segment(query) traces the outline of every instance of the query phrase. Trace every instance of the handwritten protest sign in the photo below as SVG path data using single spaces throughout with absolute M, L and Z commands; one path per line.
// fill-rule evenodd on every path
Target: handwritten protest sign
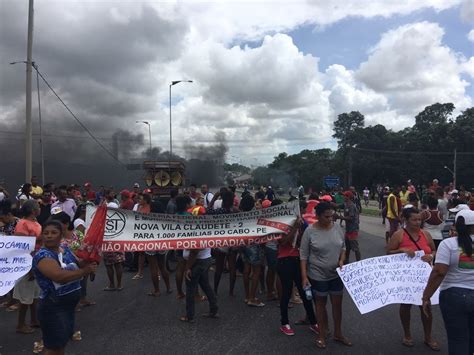
M 389 304 L 398 304 L 402 303 L 406 304 L 421 305 L 422 294 L 425 288 L 432 269 L 429 264 L 421 260 L 421 256 L 425 255 L 423 251 L 417 251 L 415 257 L 411 258 L 404 253 L 371 258 L 346 265 L 342 269 L 338 268 L 337 271 L 352 299 L 361 313 L 364 314 Z M 432 304 L 439 304 L 439 289 L 430 300 Z
M 146 214 L 120 209 L 108 209 L 103 246 L 103 251 L 148 251 L 178 249 L 196 249 L 240 246 L 253 243 L 262 243 L 281 238 L 282 234 L 288 233 L 300 213 L 298 203 L 296 201 L 264 209 L 246 212 L 216 215 L 189 216 L 161 214 Z M 90 225 L 96 207 L 88 206 L 86 212 L 86 226 Z
M 35 237 L 11 236 L 0 236 L 0 296 L 2 296 L 9 292 L 14 286 L 16 281 L 29 272 L 32 266 L 32 257 L 30 254 L 35 249 Z

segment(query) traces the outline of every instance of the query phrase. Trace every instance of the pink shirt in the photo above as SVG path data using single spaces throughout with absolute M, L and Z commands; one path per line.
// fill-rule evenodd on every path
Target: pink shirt
M 42 227 L 38 222 L 25 219 L 20 219 L 16 225 L 14 234 L 18 236 L 32 236 L 36 237 L 35 251 L 38 251 L 41 247 L 42 241 L 41 237 Z

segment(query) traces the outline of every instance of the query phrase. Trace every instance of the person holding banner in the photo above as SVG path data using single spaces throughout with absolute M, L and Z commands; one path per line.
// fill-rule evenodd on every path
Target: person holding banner
M 332 306 L 332 311 L 334 323 L 334 341 L 335 341 L 347 346 L 352 346 L 351 341 L 342 335 L 342 308 L 343 284 L 337 273 L 336 269 L 344 267 L 345 253 L 345 242 L 344 233 L 339 224 L 334 223 L 334 216 L 335 212 L 333 206 L 327 202 L 321 202 L 315 208 L 318 221 L 306 229 L 301 240 L 300 253 L 300 263 L 303 289 L 311 287 L 312 292 L 315 296 L 316 312 L 318 317 L 319 333 L 319 337 L 316 342 L 316 346 L 321 349 L 326 348 L 326 337 L 328 330 L 328 317 L 326 307 L 328 293 L 329 294 Z
M 424 312 L 427 316 L 431 316 L 431 307 L 430 298 L 439 286 L 440 292 L 439 302 L 448 338 L 449 355 L 466 354 L 474 354 L 474 252 L 474 211 L 468 210 L 463 210 L 456 215 L 455 222 L 458 236 L 443 240 L 440 244 L 435 263 L 422 298 Z
M 60 247 L 64 229 L 59 221 L 51 220 L 45 223 L 42 233 L 43 241 L 43 246 L 35 255 L 33 259 L 33 269 L 41 289 L 38 313 L 46 354 L 64 354 L 64 348 L 74 332 L 75 310 L 80 298 L 80 280 L 91 273 L 96 271 L 97 267 L 95 263 L 86 264 L 79 268 L 77 264 L 77 260 L 69 249 Z
M 435 244 L 429 232 L 421 230 L 422 219 L 419 210 L 413 207 L 402 209 L 402 217 L 405 222 L 406 227 L 394 233 L 388 244 L 387 249 L 388 254 L 406 253 L 409 257 L 414 257 L 416 251 L 424 251 L 425 255 L 421 257 L 422 260 L 429 263 L 433 262 L 436 252 Z M 408 347 L 414 347 L 414 342 L 411 335 L 410 324 L 411 304 L 400 304 L 400 309 L 399 313 L 404 333 L 402 344 Z M 431 338 L 432 326 L 432 319 L 431 315 L 427 316 L 422 310 L 420 305 L 421 316 L 424 332 L 424 341 L 426 345 L 436 352 L 440 350 L 439 344 Z
M 36 312 L 37 299 L 39 296 L 39 288 L 32 272 L 30 272 L 16 282 L 13 294 L 13 298 L 19 300 L 20 306 L 18 316 L 18 322 L 16 330 L 18 333 L 27 334 L 34 332 L 33 328 L 37 328 L 39 325 Z M 21 213 L 23 217 L 16 225 L 14 234 L 18 236 L 36 236 L 35 251 L 37 251 L 41 246 L 41 226 L 36 220 L 36 218 L 40 212 L 39 204 L 34 200 L 26 200 L 21 208 Z M 31 327 L 26 324 L 26 315 L 29 307 L 30 308 L 31 316 Z

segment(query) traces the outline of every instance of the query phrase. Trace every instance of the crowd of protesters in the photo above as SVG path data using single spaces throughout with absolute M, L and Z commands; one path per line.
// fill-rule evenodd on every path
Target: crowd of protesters
M 141 189 L 138 183 L 118 193 L 112 188 L 100 187 L 96 192 L 90 183 L 56 187 L 52 182 L 39 187 L 35 176 L 30 183 L 25 183 L 15 195 L 0 187 L 0 235 L 36 236 L 36 242 L 32 271 L 16 282 L 14 290 L 3 300 L 2 307 L 18 313 L 17 333 L 29 334 L 41 326 L 42 340 L 35 343 L 35 352 L 62 354 L 69 339 L 80 340 L 81 336 L 74 324 L 75 312 L 96 303 L 87 297 L 87 282 L 97 271 L 97 264 L 84 262 L 73 254 L 81 245 L 85 232 L 86 206 L 105 202 L 108 208 L 118 208 L 147 213 L 163 213 L 184 215 L 227 214 L 266 208 L 283 203 L 271 187 L 261 188 L 254 193 L 245 189 L 239 197 L 234 186 L 224 187 L 212 193 L 206 184 L 198 188 L 194 184 L 181 191 L 171 190 L 168 202 L 164 203 L 157 186 Z M 290 195 L 288 201 L 298 200 L 301 214 L 289 233 L 277 241 L 271 241 L 263 245 L 253 244 L 242 247 L 176 251 L 177 265 L 175 274 L 176 298 L 186 300 L 185 313 L 179 320 L 189 323 L 195 322 L 195 301 L 209 302 L 208 318 L 219 317 L 217 299 L 221 278 L 226 270 L 229 275 L 229 295 L 233 296 L 238 272 L 242 274 L 245 297 L 244 302 L 250 307 L 265 307 L 265 302 L 280 301 L 281 333 L 290 336 L 295 334 L 288 318 L 288 309 L 292 303 L 303 303 L 307 318 L 295 322 L 307 325 L 316 335 L 316 347 L 323 349 L 327 347 L 328 324 L 327 299 L 331 301 L 334 329 L 333 340 L 350 347 L 353 343 L 342 334 L 342 310 L 343 284 L 335 269 L 348 263 L 353 250 L 357 262 L 362 258 L 359 243 L 359 215 L 362 209 L 361 196 L 354 187 L 311 193 L 307 196 L 301 185 L 296 196 Z M 456 190 L 453 186 L 441 187 L 436 179 L 419 193 L 411 181 L 400 187 L 379 186 L 377 190 L 383 222 L 387 225 L 387 254 L 405 253 L 412 257 L 418 249 L 424 251 L 423 261 L 436 265 L 423 299 L 422 321 L 425 334 L 423 342 L 433 350 L 439 350 L 440 346 L 431 336 L 432 317 L 429 302 L 431 295 L 441 283 L 441 309 L 448 336 L 450 354 L 472 353 L 474 349 L 474 278 L 474 259 L 472 253 L 474 218 L 474 197 L 464 189 Z M 124 286 L 124 265 L 136 272 L 130 282 L 139 282 L 143 279 L 145 263 L 149 265 L 152 287 L 148 296 L 160 297 L 160 282 L 164 281 L 167 293 L 173 292 L 169 273 L 165 264 L 166 250 L 136 253 L 104 252 L 103 257 L 109 283 L 102 290 L 109 292 L 120 292 Z M 410 305 L 400 304 L 400 317 L 404 333 L 402 343 L 407 347 L 415 346 L 410 331 Z M 366 187 L 361 194 L 367 207 L 370 191 Z M 258 288 L 266 290 L 266 299 L 260 299 L 257 295 Z M 208 280 L 211 268 L 214 272 L 213 284 Z M 30 323 L 25 322 L 30 309 Z M 461 320 L 465 327 L 459 330 Z

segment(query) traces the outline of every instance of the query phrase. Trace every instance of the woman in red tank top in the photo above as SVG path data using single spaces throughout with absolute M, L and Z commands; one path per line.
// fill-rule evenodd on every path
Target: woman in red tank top
M 421 259 L 431 264 L 434 258 L 436 252 L 436 248 L 430 233 L 421 229 L 422 219 L 419 210 L 415 208 L 404 208 L 402 212 L 403 217 L 406 222 L 406 228 L 400 230 L 393 234 L 387 247 L 387 254 L 406 253 L 409 257 L 414 257 L 416 251 L 423 250 L 425 254 Z M 403 345 L 413 348 L 414 344 L 411 334 L 410 327 L 410 320 L 411 304 L 400 304 L 400 318 L 404 332 Z M 424 343 L 433 350 L 439 350 L 439 344 L 431 337 L 432 323 L 432 316 L 426 316 L 420 305 L 420 309 L 424 332 Z

